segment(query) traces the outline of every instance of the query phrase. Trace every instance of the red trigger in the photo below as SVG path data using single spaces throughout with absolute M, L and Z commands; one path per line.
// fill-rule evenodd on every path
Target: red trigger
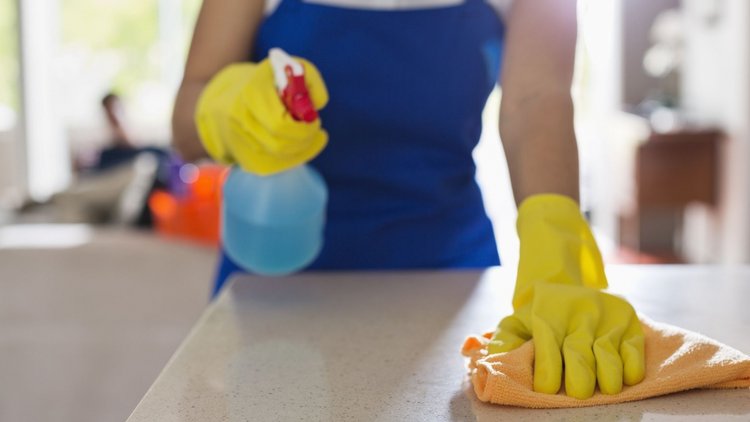
M 287 65 L 284 69 L 287 79 L 287 86 L 281 93 L 282 99 L 287 109 L 294 119 L 308 122 L 312 122 L 316 120 L 318 116 L 317 112 L 314 107 L 310 98 L 304 79 L 304 75 L 294 75 L 291 65 Z

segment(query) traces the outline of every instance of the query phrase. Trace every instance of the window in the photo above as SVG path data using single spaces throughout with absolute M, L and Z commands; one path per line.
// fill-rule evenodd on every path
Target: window
M 176 89 L 181 78 L 184 60 L 200 0 L 154 0 L 133 2 L 128 0 L 61 0 L 60 70 L 64 88 L 61 94 L 66 101 L 65 120 L 74 150 L 81 139 L 96 133 L 94 129 L 102 123 L 99 101 L 108 91 L 114 91 L 122 96 L 137 138 L 150 142 L 167 143 L 169 136 L 169 118 Z
M 15 125 L 19 104 L 18 78 L 19 73 L 16 0 L 0 0 L 0 132 L 12 129 Z

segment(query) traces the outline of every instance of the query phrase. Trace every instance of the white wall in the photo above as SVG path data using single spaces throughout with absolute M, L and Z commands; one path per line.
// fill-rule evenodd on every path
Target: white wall
M 608 133 L 612 114 L 619 110 L 623 98 L 622 85 L 622 2 L 628 0 L 587 0 L 579 4 L 579 49 L 578 63 L 574 93 L 576 100 L 576 129 L 579 146 L 581 169 L 581 200 L 583 208 L 591 212 L 592 224 L 597 233 L 610 241 L 599 241 L 604 254 L 609 255 L 607 244 L 613 244 L 617 237 L 617 226 L 615 192 L 612 185 L 611 170 L 617 159 L 614 155 L 616 149 Z
M 16 127 L 14 130 L 0 131 L 0 212 L 4 208 L 13 208 L 21 203 L 24 193 L 22 188 L 25 184 L 22 178 L 24 168 L 21 157 L 18 152 L 18 148 L 20 135 Z
M 724 129 L 729 136 L 723 155 L 720 205 L 716 222 L 720 261 L 727 263 L 750 263 L 750 150 L 750 3 L 746 0 L 683 0 L 687 32 L 683 78 L 683 100 L 685 108 L 698 120 L 707 125 L 716 125 Z
M 62 88 L 62 82 L 56 73 L 56 64 L 59 22 L 59 1 L 37 0 L 17 0 L 19 14 L 21 79 L 21 127 L 24 134 L 21 144 L 26 160 L 26 169 L 27 189 L 30 196 L 35 199 L 42 200 L 67 186 L 71 178 L 70 157 L 60 110 L 64 105 L 65 98 L 57 94 Z
M 657 15 L 665 10 L 679 7 L 681 0 L 625 0 L 622 6 L 622 41 L 623 103 L 629 106 L 635 106 L 657 90 L 660 82 L 646 73 L 643 66 L 643 59 L 646 52 L 652 45 L 651 37 L 651 28 Z

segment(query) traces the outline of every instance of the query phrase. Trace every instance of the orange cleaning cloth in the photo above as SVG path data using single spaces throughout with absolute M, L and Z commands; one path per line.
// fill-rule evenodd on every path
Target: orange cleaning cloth
M 511 352 L 487 355 L 487 345 L 492 332 L 482 337 L 468 337 L 462 349 L 462 354 L 470 359 L 469 366 L 470 375 L 474 390 L 480 400 L 497 404 L 531 408 L 561 408 L 582 407 L 627 402 L 693 389 L 750 388 L 750 357 L 732 348 L 699 334 L 675 327 L 641 318 L 645 338 L 646 372 L 644 380 L 635 386 L 624 386 L 622 391 L 615 395 L 604 395 L 597 390 L 591 398 L 582 400 L 566 396 L 564 390 L 555 395 L 533 392 L 533 373 L 534 351 L 533 342 L 529 341 Z

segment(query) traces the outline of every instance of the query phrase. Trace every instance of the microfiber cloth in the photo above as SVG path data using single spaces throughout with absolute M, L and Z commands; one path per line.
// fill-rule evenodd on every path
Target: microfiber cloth
M 474 390 L 480 400 L 497 404 L 531 408 L 563 408 L 582 407 L 627 402 L 693 389 L 750 388 L 750 357 L 734 349 L 702 335 L 669 325 L 654 322 L 640 317 L 645 336 L 646 373 L 643 381 L 633 386 L 624 386 L 620 394 L 606 395 L 597 390 L 591 398 L 582 400 L 566 396 L 564 390 L 555 395 L 533 392 L 533 373 L 534 351 L 533 342 L 529 341 L 511 352 L 487 355 L 487 345 L 492 332 L 480 337 L 469 337 L 464 343 L 462 354 L 469 358 L 469 371 Z

